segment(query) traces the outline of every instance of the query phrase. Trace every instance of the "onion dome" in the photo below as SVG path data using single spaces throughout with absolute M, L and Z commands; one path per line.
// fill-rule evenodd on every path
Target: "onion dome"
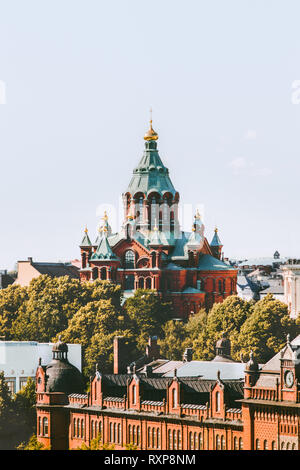
M 86 226 L 84 232 L 85 234 L 81 242 L 80 247 L 88 247 L 92 245 L 92 244 L 88 235 L 88 230 Z
M 82 374 L 76 367 L 69 363 L 67 356 L 68 352 L 68 345 L 59 339 L 58 343 L 54 344 L 52 351 L 53 351 L 53 359 L 46 367 L 46 392 L 62 392 L 66 394 L 75 393 L 83 393 L 84 389 Z
M 144 136 L 144 140 L 148 141 L 151 140 L 158 140 L 158 134 L 153 130 L 152 125 L 152 119 L 150 119 L 150 125 L 149 129 Z
M 254 358 L 254 355 L 252 350 L 251 349 L 249 361 L 247 363 L 245 369 L 247 371 L 251 371 L 255 372 L 258 371 L 258 364 Z
M 112 231 L 111 227 L 108 222 L 108 216 L 106 211 L 104 211 L 104 214 L 102 218 L 103 222 L 99 227 L 98 231 L 101 235 L 102 232 L 109 236 L 111 235 Z

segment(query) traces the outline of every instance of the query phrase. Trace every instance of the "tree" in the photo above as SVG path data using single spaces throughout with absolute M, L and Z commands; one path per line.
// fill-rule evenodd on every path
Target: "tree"
M 37 436 L 34 434 L 33 434 L 27 443 L 23 442 L 17 447 L 17 450 L 50 450 L 37 440 Z
M 139 351 L 143 351 L 149 336 L 155 335 L 160 337 L 162 333 L 162 325 L 172 317 L 172 308 L 171 303 L 163 301 L 156 291 L 154 291 L 143 289 L 139 289 L 135 291 L 134 295 L 127 300 L 125 305 L 125 309 L 132 323 L 137 339 L 137 346 Z
M 163 339 L 158 341 L 160 348 L 161 356 L 170 360 L 181 360 L 183 353 L 183 344 L 186 338 L 186 329 L 184 323 L 180 321 L 176 321 L 170 320 L 162 327 L 163 333 Z
M 6 288 L 0 290 L 0 327 L 1 335 L 7 340 L 16 339 L 13 338 L 12 327 L 13 322 L 16 320 L 20 308 L 27 299 L 28 297 L 26 288 L 21 287 L 17 285 L 11 285 Z
M 13 405 L 17 420 L 18 424 L 18 431 L 17 436 L 18 442 L 23 441 L 27 441 L 31 435 L 32 436 L 36 429 L 36 400 L 35 381 L 30 377 L 27 381 L 26 385 L 18 392 L 16 394 L 13 400 Z
M 270 294 L 269 294 L 254 305 L 253 311 L 252 315 L 248 318 L 242 326 L 239 338 L 239 346 L 240 350 L 245 356 L 249 354 L 252 349 L 258 361 L 265 363 L 286 344 L 286 337 L 289 333 L 292 339 L 299 334 L 300 329 L 294 320 L 289 317 L 287 305 L 276 299 Z
M 16 417 L 13 407 L 13 401 L 10 394 L 9 390 L 4 377 L 4 372 L 0 372 L 0 450 L 6 450 L 13 449 L 15 444 L 15 437 L 17 424 Z

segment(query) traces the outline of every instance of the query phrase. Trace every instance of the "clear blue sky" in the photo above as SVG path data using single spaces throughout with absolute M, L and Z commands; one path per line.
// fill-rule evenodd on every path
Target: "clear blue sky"
M 159 136 L 160 154 L 184 203 L 204 203 L 206 235 L 211 240 L 214 225 L 218 225 L 226 256 L 270 256 L 277 248 L 282 255 L 300 256 L 299 178 L 300 170 L 300 105 L 291 104 L 292 83 L 300 78 L 300 1 L 252 0 L 151 0 L 62 0 L 9 0 L 0 3 L 0 78 L 6 85 L 6 104 L 0 106 L 0 206 L 1 210 L 0 253 L 0 268 L 12 268 L 17 260 L 32 256 L 35 260 L 50 261 L 79 257 L 78 245 L 86 222 L 93 239 L 98 221 L 97 208 L 102 203 L 116 204 L 142 154 L 144 133 L 147 128 L 150 105 L 153 109 L 153 125 Z

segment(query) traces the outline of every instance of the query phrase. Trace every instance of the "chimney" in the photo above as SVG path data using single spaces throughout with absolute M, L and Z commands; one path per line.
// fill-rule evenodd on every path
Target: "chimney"
M 32 257 L 28 257 L 28 263 L 29 261 L 31 265 L 33 260 Z
M 148 343 L 146 347 L 146 355 L 149 361 L 155 360 L 159 358 L 160 356 L 160 348 L 158 344 L 157 343 L 157 336 L 151 336 L 153 337 L 149 337 Z
M 116 336 L 114 339 L 113 351 L 114 353 L 114 374 L 122 374 L 122 373 L 126 374 L 127 370 L 128 356 L 128 348 L 126 342 L 126 338 L 122 336 Z
M 184 362 L 188 362 L 192 361 L 193 357 L 193 352 L 192 348 L 186 348 L 183 355 L 183 360 Z
M 152 377 L 153 375 L 152 370 L 152 366 L 150 365 L 146 365 L 145 369 L 145 373 L 146 377 Z

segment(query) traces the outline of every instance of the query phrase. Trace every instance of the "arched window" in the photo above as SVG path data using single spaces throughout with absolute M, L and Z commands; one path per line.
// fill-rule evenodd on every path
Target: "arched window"
M 118 427 L 118 440 L 117 440 L 120 445 L 121 443 L 121 425 L 119 422 Z
M 81 423 L 81 437 L 83 440 L 84 436 L 84 421 L 82 418 Z
M 129 443 L 132 443 L 132 428 L 130 424 L 128 428 L 129 439 Z
M 102 423 L 103 422 L 99 421 L 98 430 L 99 430 L 101 441 L 102 439 Z
M 194 433 L 194 449 L 197 450 L 198 450 L 198 438 L 197 433 Z
M 114 423 L 113 438 L 113 442 L 117 442 L 117 423 Z
M 140 437 L 140 426 L 137 426 L 137 445 L 140 445 L 141 440 Z
M 172 450 L 172 432 L 170 429 L 168 432 L 168 444 L 169 450 Z
M 288 441 L 286 448 L 286 450 L 290 450 L 290 444 Z
M 43 436 L 48 436 L 48 418 L 44 417 L 43 420 Z
M 96 267 L 94 267 L 92 271 L 92 279 L 94 280 L 98 279 L 98 268 Z
M 138 286 L 140 289 L 144 289 L 144 278 L 142 277 L 140 277 L 138 282 Z
M 77 436 L 79 439 L 80 435 L 80 421 L 81 420 L 77 419 Z
M 176 432 L 177 431 L 173 430 L 173 449 L 176 450 L 177 450 L 177 439 Z
M 259 439 L 256 439 L 256 444 L 255 448 L 256 446 L 256 450 L 260 450 L 260 443 Z
M 220 450 L 220 439 L 219 435 L 216 435 L 216 450 Z
M 263 446 L 264 450 L 268 450 L 268 444 L 267 440 L 264 440 Z
M 152 428 L 148 427 L 148 447 L 151 447 L 151 429 Z
M 285 444 L 283 441 L 281 445 L 281 450 L 285 450 Z
M 106 280 L 107 278 L 107 270 L 104 266 L 102 269 L 101 267 L 100 276 L 101 280 Z
M 239 441 L 239 450 L 243 450 L 243 440 L 240 436 Z
M 152 430 L 152 448 L 155 448 L 156 444 L 156 431 L 154 427 Z
M 136 427 L 134 424 L 133 429 L 133 439 L 132 440 L 133 444 L 136 444 Z
M 272 450 L 276 450 L 276 445 L 275 441 L 272 441 Z
M 202 450 L 203 448 L 203 440 L 202 433 L 199 433 L 199 450 Z
M 73 422 L 73 437 L 76 437 L 76 420 L 74 417 Z
M 86 268 L 86 253 L 82 253 L 82 268 Z
M 190 450 L 194 450 L 194 446 L 193 433 L 191 432 L 190 431 L 189 436 Z
M 157 432 L 157 449 L 160 449 L 160 431 L 158 427 Z
M 38 420 L 38 435 L 42 434 L 41 433 L 41 417 L 39 417 Z
M 136 402 L 136 385 L 133 385 L 132 390 L 132 402 L 135 406 Z
M 175 226 L 174 219 L 174 211 L 171 211 L 170 214 L 170 232 L 174 232 L 174 224 Z
M 146 279 L 145 288 L 147 289 L 151 289 L 152 285 L 151 287 L 151 278 L 149 277 L 147 278 Z
M 159 231 L 162 231 L 162 211 L 160 211 L 159 214 Z
M 234 437 L 234 450 L 238 450 L 238 441 L 237 437 Z
M 218 282 L 219 288 L 219 292 L 222 293 L 224 292 L 224 282 L 223 280 L 219 280 L 219 284 Z
M 221 437 L 221 450 L 225 450 L 226 448 L 225 442 L 225 438 L 223 434 Z
M 181 431 L 179 430 L 178 429 L 177 434 L 178 450 L 181 450 Z
M 175 408 L 177 407 L 177 390 L 178 389 L 174 388 L 172 390 L 172 407 Z
M 124 257 L 125 264 L 125 268 L 129 268 L 130 269 L 134 268 L 135 264 L 135 256 L 133 251 L 131 250 L 127 250 L 125 253 L 125 259 Z
M 220 410 L 220 392 L 216 392 L 216 412 L 219 412 Z
M 292 445 L 292 450 L 296 450 L 296 445 L 294 442 Z

